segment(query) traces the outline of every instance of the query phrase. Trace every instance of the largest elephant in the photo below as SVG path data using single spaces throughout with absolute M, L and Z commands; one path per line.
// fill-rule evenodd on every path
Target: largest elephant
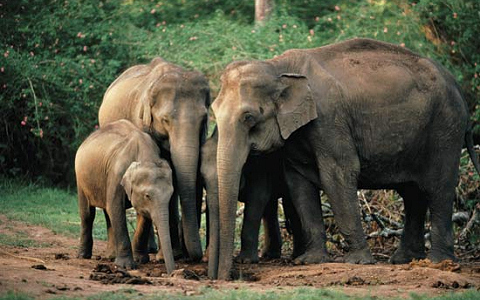
M 397 190 L 404 199 L 406 217 L 404 234 L 392 261 L 401 262 L 425 256 L 423 229 L 426 212 L 429 208 L 432 225 L 430 258 L 434 261 L 453 258 L 453 236 L 451 218 L 461 148 L 466 136 L 470 156 L 474 159 L 468 120 L 468 109 L 454 78 L 441 66 L 400 46 L 368 39 L 354 39 L 318 48 L 290 50 L 275 58 L 263 61 L 242 61 L 229 64 L 221 77 L 222 86 L 218 96 L 212 105 L 216 118 L 219 134 L 217 160 L 219 193 L 220 239 L 218 266 L 213 259 L 209 273 L 227 280 L 232 264 L 236 203 L 238 195 L 241 171 L 250 153 L 271 151 L 283 146 L 287 159 L 285 169 L 292 183 L 289 188 L 296 209 L 300 216 L 304 233 L 306 251 L 298 260 L 308 263 L 328 262 L 318 189 L 322 189 L 330 200 L 337 223 L 350 248 L 344 259 L 352 263 L 374 263 L 363 232 L 356 193 L 358 188 L 374 189 L 385 188 Z
M 185 244 L 189 257 L 194 260 L 201 260 L 202 254 L 199 232 L 198 212 L 201 199 L 201 184 L 199 180 L 199 160 L 200 146 L 205 139 L 207 127 L 207 115 L 210 102 L 210 92 L 208 82 L 205 76 L 199 72 L 186 70 L 181 67 L 156 57 L 149 64 L 133 66 L 121 74 L 110 86 L 105 93 L 103 101 L 99 110 L 99 123 L 101 127 L 108 123 L 121 119 L 126 119 L 153 136 L 161 148 L 162 156 L 171 162 L 173 172 L 175 192 L 173 198 L 177 198 L 177 191 L 180 198 L 182 217 L 182 226 Z M 171 199 L 171 208 L 174 212 L 171 217 L 173 221 L 172 240 L 177 251 L 182 249 L 176 234 L 175 217 L 178 218 L 175 207 L 178 199 Z

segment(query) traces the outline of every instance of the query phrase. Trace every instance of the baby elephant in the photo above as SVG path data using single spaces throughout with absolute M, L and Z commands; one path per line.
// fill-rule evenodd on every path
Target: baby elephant
M 137 127 L 127 120 L 119 120 L 103 127 L 89 136 L 78 149 L 75 161 L 75 167 L 78 192 L 78 201 L 81 220 L 81 232 L 80 247 L 78 256 L 82 258 L 91 258 L 93 242 L 92 235 L 92 228 L 96 207 L 104 209 L 109 229 L 109 238 L 114 241 L 116 254 L 115 265 L 124 268 L 136 268 L 136 262 L 143 263 L 148 262 L 148 236 L 152 221 L 158 230 L 166 266 L 167 272 L 171 273 L 174 268 L 174 263 L 169 230 L 169 202 L 173 192 L 172 179 L 172 171 L 167 162 L 160 158 L 159 148 L 149 135 L 140 131 Z M 127 228 L 126 215 L 125 210 L 133 206 L 139 216 L 133 242 L 133 255 Z

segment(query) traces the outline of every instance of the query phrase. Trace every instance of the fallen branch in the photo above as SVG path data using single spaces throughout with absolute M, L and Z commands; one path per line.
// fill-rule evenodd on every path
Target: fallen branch
M 402 235 L 403 231 L 403 229 L 396 229 L 396 230 L 388 228 L 384 228 L 384 229 L 370 233 L 371 234 L 368 234 L 367 238 L 373 238 L 382 237 L 386 238 L 395 237 L 399 237 Z
M 459 242 L 460 241 L 464 241 L 468 240 L 470 234 L 473 228 L 476 224 L 480 223 L 480 203 L 477 203 L 470 219 L 467 223 L 465 227 L 460 233 L 458 237 Z
M 45 264 L 45 262 L 43 260 L 36 258 L 31 257 L 23 256 L 16 255 L 5 251 L 1 249 L 0 248 L 0 253 L 5 255 L 10 256 L 14 258 L 26 260 L 43 264 Z
M 452 215 L 452 221 L 457 224 L 462 225 L 468 222 L 470 217 L 470 216 L 469 212 L 465 211 L 461 212 L 457 212 Z
M 382 215 L 374 213 L 374 218 L 377 218 L 385 223 L 387 223 L 395 227 L 399 228 L 403 228 L 403 225 L 400 223 L 393 220 Z

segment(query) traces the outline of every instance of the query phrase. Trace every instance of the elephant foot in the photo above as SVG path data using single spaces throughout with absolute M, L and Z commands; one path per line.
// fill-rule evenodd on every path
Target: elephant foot
M 255 264 L 259 262 L 259 258 L 257 253 L 248 253 L 245 251 L 239 253 L 239 255 L 235 257 L 235 262 L 241 264 Z
M 125 257 L 117 257 L 114 262 L 117 267 L 127 269 L 135 269 L 138 267 L 131 256 L 127 256 Z
M 92 256 L 92 252 L 90 251 L 80 250 L 77 255 L 77 258 L 88 259 L 90 259 Z
M 309 250 L 311 251 L 307 251 L 303 254 L 295 258 L 293 262 L 295 265 L 314 264 L 327 263 L 332 261 L 329 255 L 326 251 L 322 250 Z
M 267 260 L 277 259 L 281 257 L 281 251 L 279 250 L 275 250 L 270 249 L 263 251 L 261 255 L 262 259 Z
M 149 238 L 148 245 L 148 253 L 155 254 L 159 251 L 157 244 L 154 238 Z
M 149 262 L 150 260 L 150 258 L 148 254 L 142 253 L 136 253 L 134 254 L 135 262 L 138 264 L 144 264 Z
M 180 249 L 172 249 L 174 258 L 175 260 L 180 259 L 184 257 L 183 251 Z M 163 250 L 162 252 L 160 248 L 159 250 L 156 254 L 156 260 L 160 261 L 164 261 Z
M 154 254 L 158 253 L 158 249 L 155 245 L 155 247 L 149 244 L 148 253 Z
M 305 247 L 301 246 L 298 246 L 294 245 L 293 250 L 291 255 L 291 259 L 293 260 L 298 257 L 304 254 L 306 251 Z
M 114 247 L 107 247 L 106 256 L 108 259 L 113 260 L 116 258 L 116 252 Z
M 208 262 L 209 252 L 209 247 L 207 247 L 205 251 L 203 256 L 202 257 L 201 261 L 205 263 Z
M 445 260 L 452 260 L 453 262 L 457 262 L 458 260 L 453 253 L 451 253 L 448 251 L 440 251 L 432 249 L 428 255 L 427 257 L 430 261 L 434 263 L 438 263 Z
M 357 264 L 374 264 L 377 262 L 376 261 L 373 257 L 368 247 L 366 247 L 366 248 L 358 250 L 351 251 L 345 255 L 345 261 L 346 263 Z
M 406 250 L 402 248 L 398 248 L 388 261 L 392 264 L 405 264 L 410 262 L 414 259 L 421 260 L 419 259 L 423 259 L 427 256 L 426 255 L 424 251 L 412 251 Z

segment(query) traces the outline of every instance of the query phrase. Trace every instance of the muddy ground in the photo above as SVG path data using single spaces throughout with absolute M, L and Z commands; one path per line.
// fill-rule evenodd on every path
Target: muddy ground
M 50 298 L 56 295 L 81 297 L 108 291 L 135 290 L 144 294 L 165 293 L 179 293 L 187 295 L 198 295 L 208 287 L 215 289 L 240 289 L 257 290 L 261 292 L 268 290 L 285 291 L 298 287 L 326 288 L 341 291 L 349 294 L 377 296 L 383 298 L 389 296 L 397 296 L 408 297 L 412 292 L 432 296 L 452 291 L 460 292 L 470 289 L 480 289 L 480 262 L 447 263 L 439 265 L 434 265 L 427 262 L 419 262 L 406 265 L 392 265 L 382 262 L 375 265 L 363 266 L 339 263 L 301 266 L 295 266 L 285 259 L 261 263 L 257 265 L 237 265 L 237 275 L 241 280 L 230 282 L 209 280 L 206 276 L 207 270 L 207 263 L 191 264 L 177 261 L 177 269 L 172 276 L 166 276 L 163 264 L 154 261 L 142 266 L 137 270 L 126 272 L 114 268 L 111 262 L 101 257 L 105 252 L 106 246 L 105 242 L 95 241 L 94 250 L 95 259 L 85 260 L 76 258 L 77 239 L 57 235 L 47 229 L 18 222 L 7 221 L 6 217 L 0 215 L 0 234 L 13 235 L 19 232 L 27 232 L 30 238 L 43 246 L 41 247 L 22 248 L 0 245 L 0 295 L 8 291 L 24 292 L 34 296 L 38 299 Z

